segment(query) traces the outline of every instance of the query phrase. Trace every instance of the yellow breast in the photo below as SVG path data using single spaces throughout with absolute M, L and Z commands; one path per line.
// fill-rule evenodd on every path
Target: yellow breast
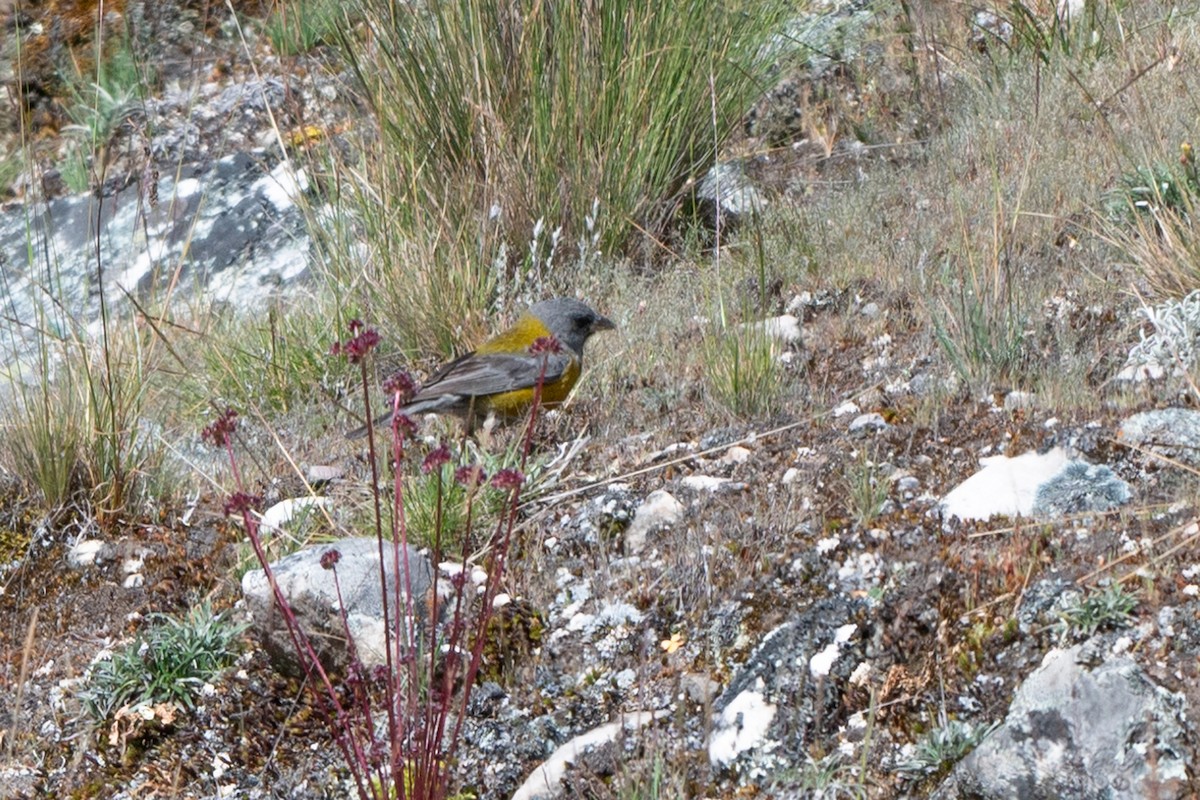
M 566 400 L 581 374 L 581 367 L 578 358 L 573 357 L 560 377 L 556 380 L 546 382 L 542 388 L 540 401 L 541 407 L 552 408 Z M 498 415 L 510 417 L 520 415 L 527 411 L 534 399 L 535 387 L 530 387 L 496 394 L 485 398 L 488 410 L 495 411 Z

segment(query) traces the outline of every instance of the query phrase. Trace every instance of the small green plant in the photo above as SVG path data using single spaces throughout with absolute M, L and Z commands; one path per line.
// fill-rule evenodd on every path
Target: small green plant
M 988 390 L 996 380 L 1010 380 L 1018 373 L 1026 358 L 1026 317 L 1023 292 L 1006 266 L 991 267 L 989 276 L 971 270 L 966 277 L 956 278 L 948 277 L 953 270 L 947 269 L 947 299 L 942 300 L 939 308 L 931 309 L 935 337 L 957 375 L 975 393 Z
M 129 513 L 138 513 L 152 496 L 152 483 L 168 493 L 177 474 L 166 466 L 161 439 L 155 436 L 149 409 L 158 409 L 164 393 L 151 379 L 160 352 L 149 335 L 132 324 L 109 327 L 106 344 L 84 340 L 84 332 L 71 333 L 72 339 L 62 340 L 43 332 L 38 338 L 38 363 L 14 367 L 16 397 L 5 414 L 8 431 L 0 445 L 0 455 L 16 467 L 16 472 L 39 490 L 50 509 L 59 508 L 75 498 L 85 502 L 104 526 Z
M 943 715 L 942 723 L 939 727 L 928 732 L 916 745 L 912 756 L 896 768 L 899 773 L 912 779 L 919 779 L 934 775 L 942 775 L 972 750 L 989 734 L 998 727 L 999 723 L 987 724 L 973 724 L 957 720 L 946 720 Z
M 638 775 L 627 774 L 619 783 L 613 795 L 618 800 L 665 800 L 665 798 L 679 796 L 668 785 L 665 756 L 661 753 L 656 753 L 648 771 L 638 769 Z
M 1195 162 L 1191 157 L 1191 145 L 1186 145 L 1180 167 L 1161 162 L 1148 166 L 1140 166 L 1122 176 L 1118 187 L 1105 196 L 1105 205 L 1112 219 L 1129 221 L 1132 214 L 1152 214 L 1164 210 L 1180 214 L 1189 214 L 1193 211 L 1200 189 Z
M 1163 164 L 1140 168 L 1124 176 L 1121 186 L 1105 196 L 1105 212 L 1099 215 L 1103 238 L 1123 252 L 1157 297 L 1182 298 L 1194 291 L 1200 274 L 1200 236 L 1194 211 L 1200 194 L 1200 169 L 1192 145 L 1185 141 L 1180 148 L 1179 167 Z
M 1139 602 L 1135 594 L 1126 590 L 1121 584 L 1114 582 L 1102 589 L 1090 592 L 1078 601 L 1065 609 L 1061 613 L 1062 622 L 1067 631 L 1083 637 L 1088 637 L 1101 630 L 1119 628 L 1128 625 L 1133 611 Z
M 836 798 L 849 798 L 859 800 L 868 796 L 868 792 L 854 773 L 855 767 L 840 752 L 834 752 L 819 759 L 807 756 L 804 764 L 795 783 L 797 788 L 801 790 L 801 796 L 818 800 L 832 800 Z
M 346 24 L 346 4 L 333 0 L 294 0 L 278 4 L 265 25 L 266 32 L 276 52 L 282 55 L 295 55 L 308 52 L 322 44 L 333 44 L 336 40 L 339 29 Z
M 888 496 L 888 485 L 887 476 L 881 475 L 878 466 L 873 462 L 865 450 L 859 450 L 857 460 L 844 466 L 843 475 L 851 513 L 860 526 L 866 527 L 872 523 L 881 511 Z
M 135 640 L 95 665 L 82 698 L 85 709 L 95 721 L 104 721 L 120 708 L 141 703 L 155 704 L 165 702 L 175 703 L 190 709 L 199 690 L 234 662 L 238 649 L 238 640 L 245 627 L 213 612 L 209 604 L 202 604 L 181 617 L 155 615 L 155 624 Z
M 95 72 L 88 75 L 75 74 L 67 82 L 68 105 L 66 111 L 71 123 L 63 128 L 63 133 L 75 142 L 67 151 L 67 159 L 61 166 L 61 173 L 68 188 L 75 192 L 86 190 L 94 179 L 97 183 L 103 181 L 102 164 L 93 170 L 92 157 L 102 153 L 122 125 L 140 113 L 147 88 L 154 80 L 152 72 L 135 57 L 129 41 L 123 37 L 111 47 L 107 56 L 98 59 Z
M 749 324 L 728 328 L 706 335 L 701 348 L 705 377 L 710 395 L 723 407 L 739 417 L 746 418 L 770 414 L 777 409 L 782 393 L 782 372 L 778 364 L 775 342 L 761 325 Z
M 0 156 L 0 199 L 7 195 L 11 187 L 25 167 L 29 155 L 21 148 L 17 148 Z

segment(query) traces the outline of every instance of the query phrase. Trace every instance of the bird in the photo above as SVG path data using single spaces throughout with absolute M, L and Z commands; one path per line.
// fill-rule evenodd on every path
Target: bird
M 612 321 L 578 300 L 564 296 L 534 303 L 511 327 L 485 341 L 474 350 L 457 358 L 438 369 L 399 411 L 409 416 L 421 413 L 451 413 L 464 419 L 468 433 L 472 432 L 478 418 L 490 416 L 509 419 L 522 415 L 532 405 L 541 381 L 540 407 L 552 408 L 564 402 L 581 376 L 584 345 L 593 334 L 617 327 Z M 391 421 L 394 412 L 389 411 L 374 420 L 376 427 Z M 359 438 L 367 434 L 367 425 L 346 434 L 348 438 Z

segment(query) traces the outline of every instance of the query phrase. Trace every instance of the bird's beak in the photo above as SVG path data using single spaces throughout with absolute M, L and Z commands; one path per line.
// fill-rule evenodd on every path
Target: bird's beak
M 597 315 L 591 326 L 591 332 L 594 333 L 606 330 L 616 330 L 616 325 L 609 318 L 599 315 Z

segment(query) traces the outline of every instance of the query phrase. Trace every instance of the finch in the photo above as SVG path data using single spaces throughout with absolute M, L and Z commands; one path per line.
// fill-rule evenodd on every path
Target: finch
M 478 419 L 493 414 L 503 419 L 521 415 L 533 404 L 539 380 L 541 384 L 540 403 L 542 407 L 556 407 L 567 398 L 581 375 L 584 344 L 596 332 L 615 329 L 614 323 L 582 302 L 569 298 L 555 298 L 534 304 L 508 329 L 487 340 L 476 349 L 442 366 L 400 410 L 402 414 L 435 413 L 452 413 L 464 419 L 469 433 Z M 359 438 L 368 432 L 366 426 L 346 434 L 350 438 Z M 386 424 L 393 417 L 391 411 L 374 420 L 376 425 Z

